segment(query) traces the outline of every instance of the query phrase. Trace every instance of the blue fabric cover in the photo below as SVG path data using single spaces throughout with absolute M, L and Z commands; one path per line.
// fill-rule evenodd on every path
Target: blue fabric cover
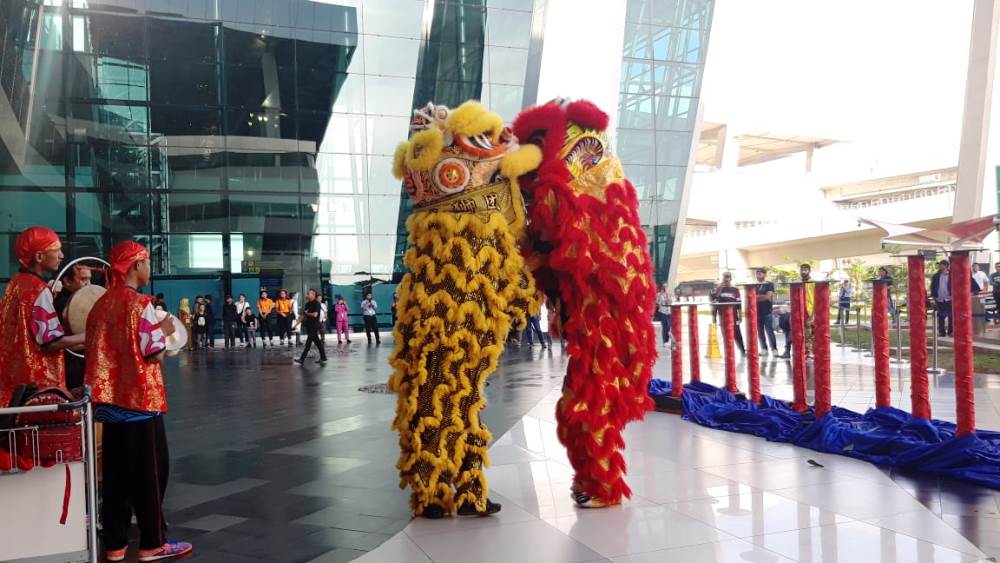
M 730 392 L 703 382 L 690 382 L 683 387 L 683 417 L 698 424 L 716 429 L 756 435 L 770 441 L 785 442 L 823 452 L 848 456 L 881 465 L 918 470 L 924 473 L 954 478 L 1000 489 L 1000 432 L 978 431 L 973 435 L 955 439 L 956 424 L 944 421 L 915 419 L 907 412 L 891 407 L 870 409 L 864 414 L 837 407 L 817 422 L 812 407 L 805 413 L 796 413 L 788 404 L 765 395 L 759 405 L 738 398 Z M 654 379 L 650 384 L 650 394 L 668 392 L 671 383 Z

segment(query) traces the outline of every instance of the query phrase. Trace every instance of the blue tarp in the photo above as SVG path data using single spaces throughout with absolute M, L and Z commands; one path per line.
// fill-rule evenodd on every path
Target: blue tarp
M 918 470 L 924 473 L 950 477 L 1000 489 L 1000 432 L 978 431 L 972 435 L 955 439 L 956 424 L 944 421 L 915 419 L 907 412 L 891 407 L 870 409 L 864 414 L 837 407 L 817 422 L 812 408 L 802 414 L 792 410 L 788 404 L 764 395 L 759 406 L 739 398 L 724 389 L 701 382 L 692 382 L 684 386 L 683 401 L 683 418 L 710 428 L 755 435 L 776 442 L 785 442 L 823 452 L 848 456 L 881 465 Z M 670 393 L 670 383 L 662 380 L 652 380 L 649 389 L 651 396 Z

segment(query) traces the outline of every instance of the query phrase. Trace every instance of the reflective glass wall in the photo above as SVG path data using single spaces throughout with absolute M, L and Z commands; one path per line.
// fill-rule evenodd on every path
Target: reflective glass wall
M 666 282 L 674 249 L 680 212 L 680 202 L 688 172 L 688 164 L 697 122 L 698 107 L 714 0 L 628 0 L 619 99 L 619 123 L 616 149 L 625 166 L 627 175 L 634 184 L 641 200 L 640 215 L 649 233 L 657 283 Z

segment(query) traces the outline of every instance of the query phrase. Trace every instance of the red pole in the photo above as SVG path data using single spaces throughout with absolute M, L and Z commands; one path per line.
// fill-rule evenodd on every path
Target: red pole
M 698 322 L 698 305 L 689 305 L 688 310 L 689 354 L 690 364 L 690 377 L 691 381 L 700 381 L 700 366 L 699 345 Z
M 808 407 L 806 400 L 806 389 L 807 381 L 806 372 L 805 321 L 806 315 L 804 285 L 800 283 L 793 283 L 790 287 L 791 305 L 792 359 L 793 397 L 792 409 L 803 413 Z
M 735 316 L 734 305 L 726 305 L 722 307 L 723 317 L 724 346 L 725 354 L 725 367 L 726 389 L 734 394 L 739 392 L 736 380 L 735 357 Z
M 908 256 L 908 311 L 910 346 L 911 380 L 911 408 L 913 416 L 922 419 L 931 419 L 931 409 L 929 401 L 929 387 L 927 369 L 926 301 L 925 272 L 925 265 L 923 256 Z
M 971 276 L 968 252 L 962 251 L 951 253 L 950 283 L 952 296 L 952 312 L 953 344 L 955 368 L 956 411 L 957 427 L 956 436 L 960 437 L 973 433 L 975 428 L 974 360 L 972 340 L 971 289 Z
M 671 366 L 672 388 L 671 395 L 674 397 L 680 397 L 683 392 L 683 386 L 681 334 L 681 306 L 671 306 L 671 323 L 670 330 L 673 341 L 671 348 Z
M 875 367 L 876 407 L 886 407 L 891 405 L 890 374 L 890 356 L 888 308 L 888 283 L 882 280 L 873 280 L 872 315 L 872 325 L 873 352 Z
M 829 321 L 830 305 L 830 286 L 828 282 L 816 282 L 814 296 L 814 345 L 815 413 L 817 420 L 831 411 L 830 358 L 830 325 Z
M 748 285 L 743 287 L 746 295 L 747 347 L 747 353 L 749 388 L 751 401 L 756 404 L 760 402 L 760 372 L 758 342 L 758 326 L 756 286 Z

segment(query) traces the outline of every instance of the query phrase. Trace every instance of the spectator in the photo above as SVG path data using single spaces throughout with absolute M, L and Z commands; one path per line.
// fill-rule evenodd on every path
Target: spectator
M 662 342 L 665 346 L 669 343 L 670 335 L 671 313 L 671 297 L 668 289 L 668 285 L 665 281 L 661 286 L 661 290 L 656 295 L 656 306 L 654 319 L 661 323 L 662 333 Z
M 269 298 L 267 291 L 261 291 L 257 304 L 259 315 L 259 321 L 258 330 L 260 330 L 262 339 L 262 346 L 266 347 L 269 339 L 272 346 L 274 345 L 274 340 L 277 322 L 277 312 L 274 310 L 275 306 L 274 301 Z
M 803 289 L 805 305 L 805 347 L 807 357 L 812 357 L 814 340 L 814 308 L 815 284 L 811 278 L 811 264 L 804 263 L 800 265 L 800 277 L 803 284 Z
M 251 309 L 252 311 L 251 305 L 246 299 L 245 294 L 240 294 L 236 306 L 237 318 L 239 323 L 238 330 L 241 343 L 245 345 L 246 344 L 245 323 L 246 316 L 245 315 L 246 310 Z
M 293 319 L 292 314 L 292 303 L 286 290 L 281 289 L 277 300 L 275 304 L 275 309 L 277 313 L 278 329 L 278 334 L 282 345 L 291 344 L 290 334 L 291 330 L 291 323 Z
M 778 320 L 779 329 L 784 333 L 785 349 L 783 354 L 778 357 L 784 359 L 789 359 L 792 346 L 791 331 L 791 317 L 789 307 L 786 305 L 781 307 Z
M 316 298 L 320 306 L 319 329 L 320 339 L 325 342 L 325 334 L 328 321 L 328 306 L 322 294 L 318 294 Z
M 60 280 L 62 287 L 58 294 L 54 297 L 53 307 L 63 327 L 69 327 L 69 321 L 64 316 L 64 311 L 73 293 L 86 286 L 91 286 L 92 272 L 89 267 L 78 264 L 67 270 Z M 68 350 L 64 351 L 65 381 L 67 389 L 74 389 L 83 385 L 83 381 L 85 369 L 85 358 Z
M 992 295 L 994 303 L 994 314 L 997 315 L 1000 311 L 1000 262 L 995 264 L 995 272 L 990 275 L 990 281 L 992 288 Z M 1000 324 L 1000 315 L 993 318 L 995 324 Z
M 527 315 L 527 325 L 525 331 L 525 336 L 529 346 L 534 346 L 533 333 L 537 335 L 540 344 L 543 350 L 547 348 L 544 335 L 541 329 L 540 322 L 541 309 L 536 315 Z
M 307 300 L 303 312 L 303 325 L 307 333 L 307 339 L 304 348 L 300 357 L 294 360 L 297 364 L 303 364 L 308 354 L 311 345 L 315 345 L 319 353 L 319 358 L 318 363 L 325 364 L 327 360 L 323 343 L 319 337 L 319 329 L 321 310 L 320 304 L 317 300 L 317 295 L 316 291 L 310 289 L 307 293 Z
M 154 303 L 154 309 L 162 311 L 166 311 L 167 309 L 163 293 L 157 293 L 155 297 Z
M 850 309 L 851 303 L 851 291 L 852 289 L 848 280 L 843 280 L 838 291 L 838 307 L 837 324 L 849 324 Z
M 244 309 L 242 325 L 245 340 L 248 347 L 256 348 L 256 334 L 258 327 L 258 321 L 251 308 L 248 307 Z
M 938 264 L 938 271 L 932 276 L 931 287 L 931 297 L 934 301 L 938 323 L 938 336 L 952 336 L 952 302 L 950 271 L 950 264 L 948 260 L 941 260 Z
M 194 349 L 194 334 L 192 330 L 193 321 L 193 317 L 188 298 L 183 298 L 179 300 L 178 317 L 185 327 L 187 334 L 187 348 L 189 351 Z
M 227 348 L 235 347 L 236 336 L 239 331 L 239 317 L 237 311 L 237 307 L 231 295 L 227 295 L 223 307 L 224 346 Z
M 208 333 L 208 319 L 206 311 L 206 306 L 203 301 L 201 304 L 197 305 L 193 320 L 195 336 L 195 349 L 202 349 L 207 347 Z
M 758 268 L 755 273 L 757 282 L 755 289 L 757 300 L 757 322 L 759 345 L 763 351 L 769 350 L 777 355 L 776 339 L 774 329 L 773 311 L 774 284 L 766 279 L 766 272 L 765 268 Z
M 729 272 L 724 272 L 721 283 L 715 290 L 712 295 L 712 301 L 716 303 L 734 303 L 737 305 L 724 305 L 733 308 L 735 341 L 737 346 L 741 353 L 745 355 L 745 347 L 742 336 L 740 326 L 740 310 L 741 296 L 738 288 L 732 285 L 732 274 Z
M 291 292 L 290 299 L 292 303 L 291 308 L 291 314 L 290 318 L 295 321 L 300 319 L 300 306 L 298 294 L 297 292 Z M 301 322 L 294 322 L 294 328 L 290 329 L 290 332 L 294 332 L 295 338 L 295 345 L 298 346 L 302 343 L 300 342 L 301 326 Z M 289 341 L 291 341 L 291 334 L 289 334 Z
M 376 344 L 380 344 L 380 337 L 377 320 L 377 303 L 373 298 L 372 293 L 368 292 L 361 305 L 361 309 L 365 327 L 366 335 L 370 345 L 372 338 L 372 331 L 374 333 Z
M 893 280 L 887 268 L 885 267 L 879 267 L 878 272 L 878 279 L 886 282 L 887 288 L 888 310 L 890 318 L 895 323 L 898 319 L 898 312 L 894 304 L 892 291 L 893 287 Z
M 397 316 L 399 299 L 398 295 L 394 291 L 391 304 L 391 316 L 393 327 L 395 327 Z
M 342 336 L 348 344 L 351 342 L 350 337 L 349 312 L 349 308 L 342 296 L 337 295 L 337 302 L 334 307 L 336 328 L 338 340 L 338 344 L 342 342 Z
M 973 293 L 981 293 L 989 291 L 991 288 L 991 282 L 990 278 L 986 273 L 982 271 L 977 263 L 972 263 L 971 267 L 973 280 L 976 282 L 977 290 Z
M 215 312 L 213 308 L 213 299 L 211 295 L 205 295 L 204 298 L 205 311 L 207 322 L 207 330 L 206 334 L 208 347 L 214 348 L 214 342 Z

